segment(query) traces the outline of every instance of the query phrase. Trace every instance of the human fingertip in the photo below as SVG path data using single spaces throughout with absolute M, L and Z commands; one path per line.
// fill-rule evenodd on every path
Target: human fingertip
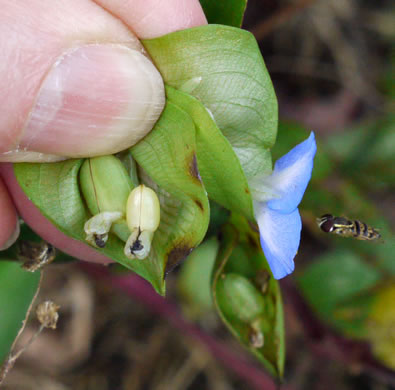
M 90 156 L 116 153 L 136 143 L 150 131 L 158 118 L 165 104 L 165 97 L 163 81 L 159 73 L 152 63 L 141 52 L 122 45 L 96 44 L 83 46 L 66 53 L 54 64 L 43 83 L 26 125 L 18 148 L 21 152 L 32 151 L 70 157 Z
M 164 1 L 152 0 L 95 0 L 102 6 L 114 15 L 120 18 L 125 24 L 129 26 L 138 37 L 142 39 L 152 39 L 175 31 L 182 30 L 207 24 L 207 20 L 200 4 L 199 0 L 168 0 Z
M 15 208 L 6 188 L 3 182 L 0 177 L 0 250 L 5 250 L 15 243 L 19 235 L 20 230 L 18 217 Z

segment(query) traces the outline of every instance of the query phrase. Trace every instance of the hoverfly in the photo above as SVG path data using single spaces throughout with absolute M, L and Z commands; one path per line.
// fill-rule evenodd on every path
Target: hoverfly
M 372 241 L 380 239 L 381 237 L 380 233 L 375 229 L 360 221 L 356 220 L 350 220 L 345 217 L 335 217 L 330 214 L 326 214 L 317 219 L 317 223 L 321 230 L 327 233 L 334 233 L 344 237 L 352 237 L 359 240 L 363 240 Z

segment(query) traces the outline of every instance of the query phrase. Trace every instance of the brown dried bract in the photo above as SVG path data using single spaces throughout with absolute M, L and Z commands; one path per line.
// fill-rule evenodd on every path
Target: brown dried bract
M 50 244 L 44 241 L 39 243 L 27 241 L 20 241 L 18 248 L 18 259 L 24 262 L 22 268 L 30 272 L 34 272 L 40 269 L 54 260 L 56 256 L 56 251 L 54 247 Z
M 51 301 L 45 301 L 41 303 L 37 306 L 36 312 L 37 318 L 42 325 L 46 328 L 56 329 L 57 322 L 59 317 L 58 311 L 60 307 L 60 306 Z

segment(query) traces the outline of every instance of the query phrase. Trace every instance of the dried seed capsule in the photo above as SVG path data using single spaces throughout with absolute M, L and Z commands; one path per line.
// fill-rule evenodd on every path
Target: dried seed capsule
M 80 187 L 87 205 L 93 217 L 85 223 L 84 230 L 87 235 L 86 240 L 95 247 L 103 248 L 107 241 L 109 232 L 113 223 L 125 217 L 127 200 L 132 188 L 131 180 L 125 168 L 117 158 L 111 155 L 91 158 L 84 161 L 80 171 Z
M 58 311 L 61 307 L 52 301 L 48 300 L 39 304 L 36 311 L 37 318 L 43 327 L 47 328 L 56 329 L 57 322 L 59 318 Z
M 124 252 L 126 256 L 132 259 L 134 258 L 143 259 L 147 257 L 150 250 L 154 232 L 157 230 L 160 222 L 160 205 L 159 200 L 155 192 L 142 184 L 134 189 L 130 194 L 127 201 L 126 218 L 129 229 L 132 233 L 125 246 Z

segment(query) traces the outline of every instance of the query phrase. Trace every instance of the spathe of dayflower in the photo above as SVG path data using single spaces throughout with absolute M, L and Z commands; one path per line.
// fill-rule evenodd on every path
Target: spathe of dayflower
M 276 161 L 273 172 L 265 177 L 254 178 L 250 185 L 254 200 L 254 212 L 259 228 L 261 245 L 275 279 L 280 279 L 293 272 L 294 268 L 294 259 L 300 243 L 301 219 L 297 208 L 309 183 L 313 167 L 313 161 L 316 151 L 316 144 L 313 131 L 307 139 L 298 145 L 285 155 Z

